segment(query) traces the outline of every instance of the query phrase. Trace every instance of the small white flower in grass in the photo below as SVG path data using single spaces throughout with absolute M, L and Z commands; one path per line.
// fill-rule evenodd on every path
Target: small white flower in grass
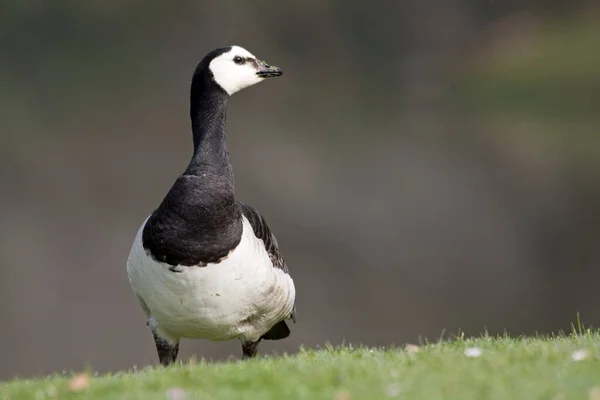
M 472 358 L 476 358 L 481 356 L 483 353 L 482 349 L 476 347 L 472 347 L 470 348 L 466 348 L 464 351 L 465 356 Z
M 406 344 L 404 348 L 405 351 L 409 353 L 415 353 L 419 352 L 420 349 L 419 346 L 412 344 Z
M 396 384 L 389 384 L 386 389 L 386 393 L 388 397 L 397 397 L 402 393 L 402 389 L 400 385 Z
M 57 396 L 57 391 L 55 387 L 53 386 L 49 386 L 45 391 L 47 397 L 53 398 Z
M 586 349 L 575 350 L 571 355 L 571 358 L 575 361 L 582 361 L 588 359 L 590 355 L 588 350 Z
M 171 388 L 166 391 L 166 398 L 169 400 L 184 400 L 188 397 L 186 391 L 180 388 Z

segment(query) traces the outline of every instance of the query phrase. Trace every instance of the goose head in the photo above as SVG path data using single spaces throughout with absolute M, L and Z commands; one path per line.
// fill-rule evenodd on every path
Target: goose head
M 232 46 L 215 50 L 207 55 L 200 65 L 204 64 L 210 73 L 212 80 L 229 95 L 232 95 L 240 90 L 258 83 L 268 78 L 280 76 L 282 72 L 280 68 L 272 66 L 257 58 L 247 50 L 239 46 Z

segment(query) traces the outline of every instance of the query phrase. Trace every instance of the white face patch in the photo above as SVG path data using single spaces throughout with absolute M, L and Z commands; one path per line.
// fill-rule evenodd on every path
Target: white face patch
M 231 50 L 217 57 L 210 62 L 209 67 L 217 84 L 220 86 L 230 95 L 242 89 L 260 82 L 265 79 L 257 75 L 256 65 L 245 59 L 255 59 L 255 56 L 243 48 L 238 46 L 232 46 Z M 234 61 L 237 57 L 241 57 L 244 61 L 241 65 Z

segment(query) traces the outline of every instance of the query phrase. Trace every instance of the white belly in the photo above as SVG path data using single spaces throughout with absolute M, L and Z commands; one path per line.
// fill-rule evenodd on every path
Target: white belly
M 169 265 L 155 261 L 147 254 L 142 245 L 142 233 L 145 222 L 137 233 L 127 264 L 127 272 L 133 289 L 146 311 L 151 325 L 166 339 L 177 340 L 181 337 L 220 340 L 238 338 L 248 341 L 256 341 L 276 323 L 291 316 L 295 298 L 295 289 L 291 277 L 281 270 L 273 267 L 262 241 L 256 238 L 248 221 L 244 217 L 242 239 L 237 247 L 221 262 L 203 267 L 178 267 L 182 272 L 169 271 Z

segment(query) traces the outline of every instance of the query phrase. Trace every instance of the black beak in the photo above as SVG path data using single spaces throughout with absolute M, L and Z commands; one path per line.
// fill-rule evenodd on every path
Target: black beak
M 266 64 L 264 61 L 257 61 L 258 68 L 257 73 L 258 76 L 264 78 L 280 76 L 282 75 L 282 72 L 280 68 Z

